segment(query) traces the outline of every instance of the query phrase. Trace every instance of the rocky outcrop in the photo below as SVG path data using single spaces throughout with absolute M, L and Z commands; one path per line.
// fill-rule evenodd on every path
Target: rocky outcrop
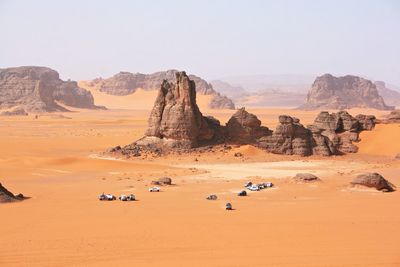
M 400 105 L 400 92 L 396 90 L 390 89 L 390 85 L 388 89 L 388 87 L 385 82 L 381 81 L 375 81 L 374 84 L 375 84 L 379 94 L 384 100 L 386 104 L 391 106 L 395 106 L 399 107 Z
M 358 107 L 365 108 L 373 108 L 381 110 L 386 110 L 393 109 L 393 107 L 387 106 L 382 98 L 379 94 L 375 84 L 368 80 L 355 76 L 348 75 L 343 77 L 335 77 L 329 74 L 324 75 L 316 78 L 307 96 L 306 103 L 299 108 L 308 110 L 315 109 L 346 109 Z
M 299 182 L 303 182 L 307 183 L 320 181 L 320 179 L 316 176 L 312 174 L 308 173 L 297 173 L 293 179 L 294 181 Z
M 386 118 L 380 121 L 382 123 L 400 123 L 400 109 L 396 110 L 395 110 L 391 112 L 389 112 L 391 113 L 387 115 Z
M 106 109 L 102 106 L 94 106 L 94 99 L 91 92 L 78 86 L 77 82 L 73 81 L 66 81 L 68 82 L 63 82 L 57 87 L 55 89 L 53 93 L 54 100 L 65 105 L 72 107 L 80 108 L 101 109 Z
M 148 127 L 144 137 L 133 143 L 124 147 L 117 146 L 108 150 L 109 153 L 118 153 L 128 156 L 141 156 L 143 152 L 159 155 L 173 151 L 180 153 L 194 150 L 198 152 L 211 151 L 214 145 L 221 144 L 228 148 L 230 144 L 247 144 L 257 146 L 273 153 L 280 154 L 305 156 L 314 155 L 326 156 L 357 152 L 357 147 L 352 143 L 359 141 L 359 133 L 364 130 L 372 130 L 375 125 L 375 117 L 361 114 L 354 117 L 345 111 L 330 114 L 324 111 L 319 114 L 312 125 L 303 126 L 298 118 L 285 115 L 279 116 L 279 123 L 274 132 L 261 125 L 261 121 L 254 115 L 241 108 L 234 113 L 224 127 L 216 118 L 203 116 L 196 103 L 196 94 L 195 83 L 183 72 L 177 72 L 176 77 L 176 82 L 172 83 L 165 80 L 162 84 L 148 121 Z
M 254 115 L 246 111 L 245 108 L 241 108 L 231 117 L 226 125 L 226 129 L 228 134 L 229 141 L 236 143 L 245 144 L 255 143 L 258 138 L 265 136 L 271 135 L 272 131 L 271 131 L 266 127 L 261 126 L 261 121 Z
M 306 128 L 300 123 L 299 119 L 285 115 L 281 115 L 279 118 L 279 124 L 271 136 L 262 137 L 258 140 L 259 146 L 273 153 L 280 154 L 308 156 L 314 154 L 329 156 L 335 152 L 330 150 L 333 147 L 328 138 L 321 135 L 321 130 L 314 127 Z
M 15 195 L 9 191 L 0 183 L 0 203 L 4 203 L 11 202 L 19 201 L 25 199 L 25 197 L 21 194 Z
M 132 94 L 140 88 L 147 91 L 150 90 L 158 90 L 165 80 L 168 82 L 175 82 L 175 77 L 178 72 L 177 70 L 168 70 L 166 71 L 158 72 L 151 74 L 146 74 L 125 72 L 121 72 L 107 79 L 98 78 L 89 82 L 89 86 L 97 88 L 100 91 L 109 94 L 122 96 Z M 231 99 L 225 96 L 221 95 L 213 89 L 212 85 L 199 77 L 194 75 L 189 75 L 189 79 L 193 81 L 196 85 L 196 90 L 198 94 L 205 95 L 211 95 L 212 97 L 208 107 L 214 109 L 234 109 L 235 107 Z
M 388 181 L 382 176 L 378 173 L 366 173 L 364 174 L 358 175 L 351 183 L 351 185 L 356 186 L 354 185 L 369 187 L 374 188 L 378 190 L 386 192 L 390 192 L 394 191 L 394 185 L 392 184 Z
M 161 178 L 160 178 L 156 180 L 151 182 L 152 185 L 157 185 L 161 186 L 168 185 L 172 185 L 172 179 L 169 177 L 163 177 Z
M 16 107 L 10 110 L 1 112 L 0 115 L 1 116 L 27 116 L 28 114 L 23 108 L 19 107 Z
M 199 146 L 199 144 L 204 143 L 213 139 L 220 122 L 213 119 L 204 117 L 200 111 L 196 103 L 196 94 L 195 83 L 187 76 L 185 72 L 176 72 L 176 83 L 172 83 L 165 80 L 162 84 L 150 116 L 148 123 L 148 128 L 145 134 L 145 137 L 137 141 L 135 145 L 142 146 L 156 146 L 161 148 L 165 147 L 174 148 L 191 148 Z
M 58 73 L 50 68 L 42 67 L 18 67 L 14 68 L 0 69 L 0 109 L 8 109 L 16 107 L 20 107 L 29 112 L 41 112 L 66 111 L 68 110 L 57 103 L 58 102 L 72 107 L 87 108 L 97 108 L 94 104 L 91 93 L 77 86 L 76 82 L 68 81 L 66 82 L 61 80 Z
M 368 115 L 358 114 L 360 115 L 356 115 L 355 119 L 359 122 L 359 130 L 367 130 L 369 131 L 374 129 L 376 122 L 376 117 L 373 115 Z
M 322 135 L 328 137 L 332 144 L 336 153 L 354 153 L 358 151 L 358 148 L 352 143 L 359 141 L 359 133 L 364 130 L 372 130 L 375 126 L 376 120 L 375 116 L 371 115 L 366 115 L 360 114 L 355 117 L 351 116 L 348 112 L 342 111 L 335 113 L 329 113 L 325 111 L 321 111 L 317 117 L 314 122 L 315 127 L 320 129 Z
M 218 94 L 220 93 L 215 93 L 217 94 L 214 94 L 209 104 L 209 108 L 214 109 L 235 109 L 235 106 L 232 100 L 225 96 Z
M 260 147 L 277 154 L 299 155 L 301 156 L 316 155 L 327 156 L 346 153 L 354 153 L 359 150 L 353 142 L 359 142 L 359 133 L 364 130 L 372 130 L 375 125 L 375 117 L 370 115 L 364 115 L 360 114 L 355 117 L 351 116 L 348 112 L 342 111 L 331 114 L 323 110 L 317 117 L 312 125 L 308 125 L 307 128 L 302 125 L 298 119 L 289 116 L 283 115 L 279 117 L 279 124 L 271 136 L 265 136 L 258 139 L 257 141 Z

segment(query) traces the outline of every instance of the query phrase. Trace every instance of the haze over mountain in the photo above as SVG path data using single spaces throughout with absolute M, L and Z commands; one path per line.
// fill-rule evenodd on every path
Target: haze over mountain
M 317 76 L 307 75 L 300 75 L 283 74 L 279 75 L 262 75 L 248 76 L 244 75 L 231 77 L 227 77 L 212 81 L 211 83 L 215 89 L 232 99 L 237 106 L 260 107 L 297 107 L 305 103 L 308 92 Z M 400 88 L 394 85 L 387 85 L 383 82 L 377 81 L 376 84 L 379 94 L 389 106 L 400 106 Z

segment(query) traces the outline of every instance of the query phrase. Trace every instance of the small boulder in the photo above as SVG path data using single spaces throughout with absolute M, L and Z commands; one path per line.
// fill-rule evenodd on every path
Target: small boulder
M 320 178 L 312 174 L 308 173 L 298 173 L 293 179 L 298 182 L 315 182 L 320 181 Z
M 163 177 L 161 178 L 160 178 L 157 180 L 151 182 L 152 185 L 171 185 L 172 183 L 172 179 L 168 177 Z
M 9 191 L 4 187 L 3 187 L 1 183 L 0 184 L 0 203 L 4 203 L 11 202 L 19 201 L 24 199 L 27 197 L 25 197 L 21 194 L 15 195 Z
M 350 184 L 354 186 L 358 185 L 375 188 L 376 189 L 385 192 L 390 192 L 394 191 L 394 185 L 392 184 L 381 175 L 377 173 L 365 173 L 357 176 Z

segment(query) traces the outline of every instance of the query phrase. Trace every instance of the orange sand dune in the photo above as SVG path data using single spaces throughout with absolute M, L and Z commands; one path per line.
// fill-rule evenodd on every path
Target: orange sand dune
M 76 112 L 63 113 L 68 119 L 52 115 L 18 118 L 0 117 L 0 182 L 15 193 L 21 192 L 33 198 L 19 203 L 0 204 L 0 266 L 222 266 L 279 266 L 283 267 L 314 266 L 400 266 L 400 214 L 397 207 L 400 200 L 399 191 L 387 194 L 370 190 L 355 190 L 347 187 L 352 178 L 360 172 L 377 171 L 400 187 L 400 162 L 391 158 L 399 143 L 394 139 L 398 134 L 398 125 L 378 125 L 375 131 L 362 133 L 359 154 L 326 158 L 274 155 L 250 146 L 234 147 L 228 152 L 222 150 L 207 154 L 171 155 L 163 158 L 141 157 L 124 160 L 99 158 L 99 153 L 112 146 L 129 143 L 142 136 L 147 124 L 148 110 L 117 110 L 95 111 L 76 110 Z M 280 109 L 252 109 L 268 127 L 274 127 L 279 114 L 295 115 L 307 124 L 312 121 L 317 112 L 309 112 Z M 272 181 L 276 187 L 260 192 L 250 192 L 248 197 L 237 197 L 237 193 L 250 178 L 255 182 Z M 318 174 L 323 181 L 315 184 L 298 184 L 289 180 L 293 173 L 305 171 Z M 134 193 L 139 199 L 135 202 L 99 202 L 96 197 L 103 192 L 117 195 Z M 162 188 L 161 193 L 151 193 L 147 190 L 152 180 L 164 176 L 172 177 L 174 185 Z M 206 111 L 205 114 L 216 116 L 224 123 L 234 111 Z M 217 194 L 219 198 L 216 202 L 204 200 L 208 194 Z M 231 202 L 235 210 L 227 212 L 224 208 L 225 202 Z M 234 157 L 235 152 L 243 153 L 243 157 Z M 390 155 L 390 158 L 377 155 Z
M 366 131 L 361 133 L 360 137 L 361 141 L 358 145 L 360 154 L 385 155 L 385 156 L 394 157 L 400 153 L 400 124 L 378 124 L 373 131 Z

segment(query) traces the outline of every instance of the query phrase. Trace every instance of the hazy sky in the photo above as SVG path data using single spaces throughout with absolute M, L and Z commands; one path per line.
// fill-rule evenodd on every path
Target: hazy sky
M 39 65 L 52 67 L 60 72 L 62 78 L 87 79 L 103 76 L 107 77 L 120 71 L 142 72 L 146 73 L 173 68 L 183 70 L 209 79 L 237 75 L 274 74 L 320 74 L 328 72 L 338 75 L 345 74 L 355 74 L 400 85 L 400 0 L 328 1 L 262 1 L 204 0 L 194 1 L 186 0 L 146 1 L 84 1 L 0 0 L 0 68 L 24 65 Z

